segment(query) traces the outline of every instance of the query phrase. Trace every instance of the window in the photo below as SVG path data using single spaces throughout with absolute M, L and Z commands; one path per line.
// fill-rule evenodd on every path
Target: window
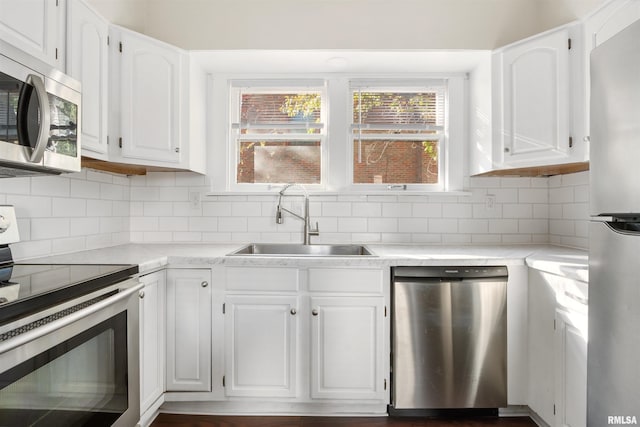
M 255 85 L 237 86 L 232 89 L 231 118 L 231 138 L 235 151 L 235 182 L 237 186 L 261 184 L 275 184 L 296 183 L 316 185 L 323 183 L 323 154 L 325 150 L 325 96 L 322 84 L 317 85 L 260 87 Z
M 427 192 L 455 191 L 463 188 L 466 167 L 464 161 L 467 133 L 466 75 L 458 75 L 429 79 L 414 74 L 403 78 L 375 78 L 337 74 L 321 78 L 314 75 L 308 79 L 301 75 L 271 79 L 240 80 L 227 76 L 212 80 L 216 95 L 212 99 L 214 122 L 212 129 L 213 146 L 210 171 L 213 192 L 270 192 L 288 183 L 304 184 L 310 191 L 385 193 L 390 191 Z
M 443 159 L 446 115 L 446 97 L 447 89 L 445 81 L 431 81 L 420 84 L 385 86 L 375 82 L 362 82 L 354 81 L 350 87 L 352 106 L 351 129 L 350 135 L 353 152 L 352 171 L 352 181 L 354 185 L 373 184 L 395 185 L 418 184 L 424 188 L 443 189 L 444 163 Z

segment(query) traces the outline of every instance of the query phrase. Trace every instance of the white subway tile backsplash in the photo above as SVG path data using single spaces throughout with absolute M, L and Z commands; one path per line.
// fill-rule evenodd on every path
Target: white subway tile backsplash
M 44 177 L 31 177 L 31 195 L 53 196 L 68 197 L 70 193 L 70 179 L 62 176 L 48 176 Z
M 351 203 L 345 202 L 322 202 L 322 216 L 329 216 L 342 217 L 351 216 Z
M 23 240 L 13 252 L 28 257 L 100 247 L 129 242 L 297 242 L 302 241 L 303 222 L 285 213 L 285 222 L 279 226 L 275 222 L 276 195 L 207 195 L 209 182 L 204 176 L 188 172 L 151 173 L 147 176 L 133 177 L 84 170 L 80 173 L 55 177 L 21 178 L 0 180 L 0 203 L 15 204 Z M 588 173 L 545 178 L 467 178 L 469 195 L 454 196 L 397 194 L 379 195 L 311 195 L 310 204 L 311 221 L 320 223 L 320 236 L 312 237 L 314 243 L 347 243 L 496 244 L 549 242 L 586 248 L 588 241 Z M 284 206 L 300 214 L 303 209 L 302 196 L 292 190 L 284 200 Z M 191 201 L 189 194 L 195 192 L 200 194 L 200 200 Z
M 397 218 L 406 217 L 412 217 L 412 207 L 410 203 L 382 203 L 382 217 L 393 217 Z
M 518 198 L 518 203 L 548 203 L 549 197 L 549 193 L 548 189 L 544 188 L 526 188 L 524 189 L 519 189 Z
M 398 231 L 398 218 L 368 218 L 368 231 L 375 233 L 394 233 Z
M 532 218 L 534 209 L 532 204 L 503 204 L 503 218 Z
M 457 203 L 442 204 L 442 217 L 447 218 L 471 218 L 473 215 L 473 204 Z
M 52 202 L 50 197 L 23 195 L 6 195 L 6 203 L 14 206 L 17 218 L 49 217 L 52 215 Z
M 458 233 L 458 220 L 454 219 L 446 219 L 444 218 L 440 219 L 436 218 L 428 219 L 428 232 L 433 233 L 443 233 L 441 234 L 450 233 Z
M 70 236 L 70 220 L 67 218 L 36 218 L 31 220 L 31 238 L 34 240 L 40 240 L 57 238 L 68 237 Z
M 52 217 L 85 217 L 87 213 L 87 208 L 86 210 L 87 202 L 85 199 L 65 198 L 52 198 Z
M 429 232 L 429 220 L 425 218 L 398 218 L 398 231 L 401 233 L 425 233 Z
M 173 203 L 169 202 L 144 202 L 143 211 L 144 216 L 173 216 Z
M 367 232 L 367 218 L 353 218 L 347 217 L 345 218 L 338 218 L 338 227 L 337 231 L 341 233 L 360 233 Z

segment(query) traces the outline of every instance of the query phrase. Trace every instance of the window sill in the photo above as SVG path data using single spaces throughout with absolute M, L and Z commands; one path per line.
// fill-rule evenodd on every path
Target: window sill
M 431 191 L 409 190 L 364 191 L 328 191 L 312 190 L 307 192 L 311 196 L 365 196 L 436 196 L 451 197 L 470 196 L 472 192 L 460 190 L 452 191 Z M 270 191 L 215 191 L 207 192 L 204 196 L 262 196 L 277 195 L 279 191 L 275 189 Z M 287 193 L 288 196 L 303 195 L 300 191 L 294 192 L 292 189 L 292 193 Z

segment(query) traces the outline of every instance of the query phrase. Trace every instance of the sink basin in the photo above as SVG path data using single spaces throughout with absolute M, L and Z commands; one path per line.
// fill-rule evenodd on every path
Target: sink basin
M 270 256 L 307 256 L 311 257 L 352 256 L 376 256 L 367 247 L 360 245 L 321 245 L 285 244 L 249 244 L 229 254 L 230 256 L 241 255 Z

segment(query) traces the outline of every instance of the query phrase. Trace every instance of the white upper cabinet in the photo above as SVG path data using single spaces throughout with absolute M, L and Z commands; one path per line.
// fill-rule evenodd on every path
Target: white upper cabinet
M 120 96 L 118 105 L 120 113 L 120 130 L 118 142 L 119 153 L 123 161 L 133 162 L 160 162 L 179 167 L 182 155 L 181 138 L 182 115 L 185 92 L 181 86 L 187 75 L 184 52 L 176 48 L 131 31 L 120 29 L 114 38 L 116 61 L 118 65 Z
M 65 0 L 0 0 L 0 38 L 41 60 L 63 71 L 65 65 L 64 58 L 65 28 Z
M 570 51 L 571 27 L 567 26 L 528 39 L 503 48 L 495 52 L 493 60 L 494 70 L 493 80 L 494 96 L 494 164 L 498 169 L 523 167 L 573 162 L 585 160 L 583 150 L 575 150 L 571 135 L 571 97 L 570 78 L 571 70 Z
M 109 22 L 91 8 L 81 0 L 69 0 L 67 6 L 67 73 L 82 82 L 82 121 L 81 125 L 82 141 L 82 155 L 103 160 L 107 160 L 108 112 L 108 48 Z

